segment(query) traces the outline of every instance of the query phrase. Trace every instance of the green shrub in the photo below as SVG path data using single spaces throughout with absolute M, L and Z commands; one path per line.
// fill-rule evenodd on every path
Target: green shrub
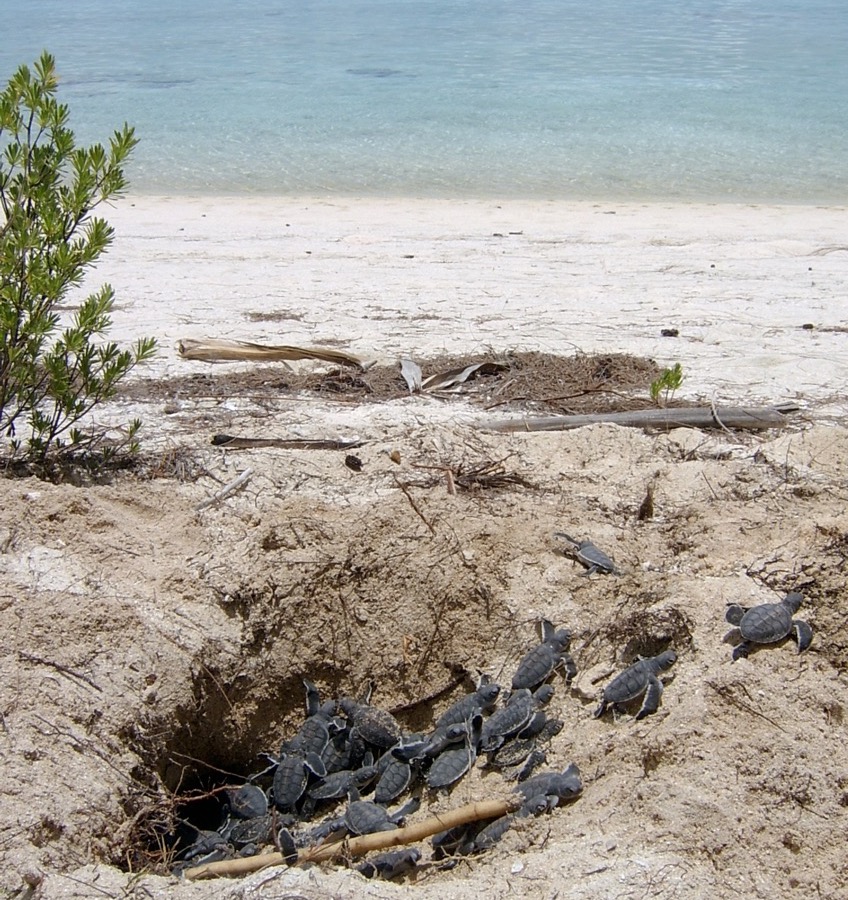
M 118 383 L 135 365 L 153 356 L 156 346 L 153 338 L 142 338 L 129 350 L 102 339 L 110 327 L 115 294 L 108 283 L 86 298 L 68 323 L 62 323 L 59 310 L 70 289 L 81 284 L 86 271 L 112 243 L 114 232 L 104 219 L 91 215 L 96 206 L 121 194 L 127 185 L 122 167 L 137 142 L 133 129 L 126 124 L 112 135 L 108 149 L 100 144 L 79 148 L 68 125 L 69 109 L 55 100 L 58 83 L 53 56 L 44 52 L 32 70 L 21 65 L 0 96 L 0 350 L 0 434 L 10 439 L 12 451 L 42 464 L 49 455 L 76 449 L 91 450 L 103 437 L 83 434 L 76 425 L 99 403 L 115 395 Z M 129 430 L 131 444 L 141 423 L 134 421 Z

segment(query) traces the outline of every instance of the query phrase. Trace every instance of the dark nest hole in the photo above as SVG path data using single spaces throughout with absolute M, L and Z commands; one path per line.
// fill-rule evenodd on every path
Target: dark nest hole
M 592 633 L 591 640 L 584 643 L 580 656 L 583 667 L 588 668 L 597 663 L 612 649 L 616 665 L 629 666 L 640 657 L 653 657 L 670 648 L 679 654 L 692 649 L 692 624 L 682 612 L 672 606 L 661 609 L 643 609 L 614 618 Z
M 491 363 L 450 394 L 466 397 L 488 409 L 559 414 L 594 413 L 652 408 L 650 385 L 661 375 L 661 368 L 652 360 L 625 354 L 580 354 L 565 356 L 536 352 L 491 352 L 474 356 L 447 355 L 417 361 L 425 377 L 480 363 Z M 136 380 L 120 386 L 119 399 L 150 401 L 177 397 L 181 399 L 221 399 L 237 397 L 267 400 L 275 396 L 312 395 L 352 402 L 381 403 L 410 395 L 399 365 L 375 365 L 365 371 L 350 369 L 296 372 L 279 365 L 261 365 L 246 371 L 228 371 L 219 367 L 206 373 L 163 379 Z
M 271 632 L 279 633 L 292 610 L 273 610 L 267 603 L 258 610 L 256 596 L 232 600 L 244 604 L 246 642 L 240 659 L 207 656 L 195 664 L 192 677 L 169 716 L 130 730 L 122 737 L 143 761 L 132 776 L 136 789 L 123 805 L 131 825 L 126 843 L 116 849 L 114 861 L 129 871 L 170 872 L 202 832 L 215 832 L 227 823 L 226 796 L 252 779 L 265 791 L 272 785 L 273 773 L 256 778 L 279 755 L 283 742 L 293 736 L 305 718 L 304 676 L 316 684 L 323 699 L 362 695 L 372 676 L 378 680 L 374 703 L 394 715 L 407 733 L 430 731 L 439 710 L 475 687 L 480 671 L 472 666 L 472 657 L 479 653 L 479 665 L 485 665 L 484 647 L 492 644 L 492 632 L 484 627 L 478 644 L 463 643 L 463 656 L 442 632 L 454 633 L 442 622 L 419 648 L 420 667 L 411 665 L 406 677 L 394 683 L 375 659 L 359 652 L 363 644 L 374 643 L 374 636 L 350 616 L 351 638 L 353 664 L 340 657 L 335 663 L 328 660 L 329 648 L 313 646 L 311 638 L 302 638 L 308 648 L 298 659 L 290 648 L 268 646 Z M 444 619 L 475 619 L 468 606 L 485 609 L 476 595 L 465 599 L 453 598 L 458 609 L 451 611 L 436 603 L 434 613 Z M 315 576 L 314 588 L 359 577 L 355 571 Z M 251 640 L 253 614 L 265 620 L 262 640 Z M 263 845 L 273 847 L 277 826 L 286 822 L 272 811 L 272 829 Z M 321 816 L 334 814 L 332 804 L 321 806 Z M 384 640 L 403 643 L 405 635 L 389 635 Z M 312 620 L 321 619 L 312 603 Z M 389 806 L 394 807 L 408 799 L 407 795 Z M 292 630 L 303 632 L 295 622 Z
M 147 871 L 166 875 L 181 865 L 181 858 L 203 834 L 215 833 L 234 821 L 228 811 L 228 798 L 246 783 L 255 784 L 267 794 L 273 783 L 273 766 L 285 741 L 293 736 L 305 717 L 305 688 L 302 679 L 292 678 L 274 688 L 281 700 L 278 714 L 283 715 L 287 726 L 272 735 L 267 727 L 269 703 L 260 703 L 260 709 L 243 710 L 221 694 L 222 674 L 205 667 L 195 675 L 192 691 L 195 700 L 190 709 L 182 708 L 171 721 L 160 723 L 159 730 L 169 737 L 155 746 L 134 732 L 122 736 L 147 761 L 133 771 L 134 794 L 124 802 L 125 811 L 132 822 L 126 847 L 117 848 L 115 862 L 127 871 Z M 442 687 L 408 703 L 377 704 L 395 716 L 406 732 L 425 731 L 432 727 L 437 703 L 444 706 L 476 687 L 475 673 L 446 663 Z M 274 848 L 276 831 L 290 821 L 269 802 L 268 819 L 270 829 L 261 843 Z M 336 672 L 331 682 L 319 681 L 321 698 L 334 699 L 357 692 L 348 691 Z M 328 816 L 337 815 L 344 800 L 319 804 L 311 821 L 313 825 Z M 408 793 L 388 806 L 397 807 L 410 797 Z M 262 685 L 255 685 L 255 693 L 262 695 Z M 241 720 L 242 724 L 234 730 L 232 722 Z

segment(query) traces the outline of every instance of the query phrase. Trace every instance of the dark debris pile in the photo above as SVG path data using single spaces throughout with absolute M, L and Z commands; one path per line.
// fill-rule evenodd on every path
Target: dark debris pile
M 654 405 L 650 398 L 650 385 L 660 374 L 660 368 L 654 360 L 619 353 L 559 355 L 546 353 L 513 351 L 476 357 L 449 355 L 418 361 L 425 375 L 481 364 L 478 374 L 461 386 L 460 395 L 501 412 L 512 410 L 543 413 L 586 413 L 647 408 Z M 378 403 L 410 395 L 398 365 L 375 365 L 362 372 L 345 369 L 292 371 L 277 365 L 265 364 L 243 369 L 225 370 L 157 379 L 139 379 L 120 385 L 119 398 L 146 401 L 249 398 L 266 401 L 285 396 L 311 394 L 344 401 Z

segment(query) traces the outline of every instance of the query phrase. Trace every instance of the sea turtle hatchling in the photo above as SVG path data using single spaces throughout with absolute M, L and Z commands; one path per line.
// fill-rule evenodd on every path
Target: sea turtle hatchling
M 392 751 L 388 751 L 377 761 L 378 777 L 374 792 L 374 800 L 381 804 L 395 801 L 410 785 L 417 774 L 417 769 L 409 762 L 399 759 L 392 755 Z
M 236 818 L 245 820 L 266 815 L 268 811 L 268 800 L 264 791 L 255 784 L 246 783 L 237 788 L 230 788 L 225 791 L 225 807 Z
M 436 728 L 443 728 L 453 724 L 466 722 L 478 710 L 486 713 L 493 709 L 501 690 L 500 685 L 483 678 L 475 691 L 462 697 L 443 712 L 436 722 Z
M 545 806 L 550 809 L 559 804 L 574 800 L 581 795 L 583 788 L 581 775 L 577 765 L 572 763 L 560 772 L 547 772 L 536 775 L 523 782 L 516 788 L 516 792 L 523 798 L 522 807 L 536 814 L 538 810 Z
M 358 865 L 357 870 L 367 878 L 380 878 L 388 880 L 398 878 L 414 870 L 421 857 L 420 851 L 415 847 L 389 851 L 378 854 Z
M 379 773 L 377 765 L 369 764 L 354 770 L 344 770 L 329 774 L 308 791 L 309 798 L 318 801 L 339 799 L 347 795 L 352 787 L 362 791 L 378 778 Z
M 398 722 L 388 711 L 369 705 L 371 690 L 369 689 L 363 703 L 346 696 L 339 700 L 338 704 L 352 723 L 354 729 L 368 743 L 380 749 L 387 749 L 397 744 L 402 739 L 402 731 Z
M 727 622 L 738 627 L 743 640 L 733 649 L 732 657 L 734 661 L 748 656 L 751 645 L 776 643 L 791 635 L 796 641 L 799 653 L 807 649 L 811 644 L 813 633 L 809 624 L 805 621 L 793 618 L 803 601 L 803 596 L 796 592 L 790 592 L 780 602 L 763 604 L 747 609 L 737 604 L 730 605 L 727 609 L 725 618 Z
M 425 776 L 428 787 L 434 790 L 447 789 L 465 775 L 474 765 L 476 761 L 480 744 L 483 725 L 483 718 L 480 713 L 476 713 L 469 724 L 468 731 L 463 744 L 459 746 L 453 746 L 440 753 L 433 761 Z
M 526 729 L 517 736 L 506 741 L 494 751 L 488 753 L 486 767 L 501 769 L 507 779 L 524 780 L 530 773 L 524 774 L 525 766 L 531 756 L 535 757 L 530 765 L 531 770 L 543 762 L 545 757 L 540 745 L 549 741 L 562 730 L 564 724 L 561 720 L 545 718 L 542 728 L 534 734 L 524 736 Z
M 360 800 L 357 791 L 353 790 L 350 793 L 350 800 L 343 816 L 344 826 L 349 833 L 355 835 L 373 834 L 377 832 L 397 829 L 402 821 L 420 807 L 420 799 L 413 798 L 392 814 L 385 807 L 370 800 Z
M 568 652 L 572 635 L 568 629 L 555 629 L 552 623 L 546 619 L 542 619 L 540 623 L 541 642 L 529 650 L 521 660 L 512 680 L 512 690 L 527 689 L 533 690 L 547 680 L 556 669 L 560 668 L 564 670 L 566 681 L 570 682 L 577 673 L 576 665 Z
M 643 704 L 635 716 L 638 721 L 658 709 L 663 687 L 658 675 L 672 666 L 677 658 L 675 652 L 669 649 L 654 657 L 642 658 L 615 677 L 603 691 L 601 703 L 594 713 L 595 718 L 599 718 L 609 705 L 616 706 L 644 696 Z
M 505 705 L 494 712 L 483 724 L 481 736 L 481 750 L 486 753 L 494 752 L 509 738 L 522 732 L 533 720 L 537 711 L 551 700 L 554 690 L 551 685 L 543 684 L 533 692 L 525 688 L 514 691 Z
M 241 851 L 249 845 L 258 846 L 271 842 L 273 827 L 273 817 L 269 814 L 261 816 L 236 820 L 229 825 L 223 835 L 237 851 Z
M 468 721 L 449 724 L 445 726 L 436 728 L 429 736 L 417 741 L 395 747 L 390 751 L 395 758 L 402 761 L 410 762 L 414 760 L 422 760 L 435 757 L 452 745 L 456 744 L 465 740 L 469 733 L 470 725 Z
M 480 829 L 472 839 L 468 840 L 458 850 L 458 855 L 469 855 L 490 850 L 501 839 L 517 820 L 540 815 L 554 808 L 559 803 L 559 798 L 552 796 L 538 795 L 524 801 L 519 809 L 514 813 L 504 815 L 490 822 Z
M 595 573 L 621 575 L 620 571 L 609 556 L 588 539 L 580 541 L 563 532 L 556 532 L 555 536 L 565 539 L 572 547 L 564 551 L 567 555 L 571 556 L 587 570 L 582 575 L 589 576 Z
M 275 807 L 282 812 L 294 811 L 299 801 L 305 792 L 311 776 L 322 778 L 326 776 L 326 770 L 320 756 L 310 753 L 303 756 L 296 754 L 284 754 L 280 759 L 275 772 L 273 780 L 272 794 Z

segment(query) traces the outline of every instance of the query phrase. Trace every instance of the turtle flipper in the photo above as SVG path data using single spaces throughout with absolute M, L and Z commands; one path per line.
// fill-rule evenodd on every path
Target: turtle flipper
M 327 774 L 325 765 L 320 755 L 314 752 L 307 752 L 303 758 L 303 763 L 312 773 L 320 778 L 324 778 Z
M 566 683 L 569 685 L 576 675 L 578 670 L 576 664 L 570 654 L 563 652 L 560 663 L 562 667 Z
M 279 830 L 277 837 L 283 859 L 287 865 L 294 865 L 298 859 L 298 850 L 293 836 L 287 828 L 284 827 Z
M 602 699 L 599 705 L 593 713 L 593 718 L 600 718 L 606 710 L 608 704 L 606 699 Z
M 320 700 L 320 696 L 316 686 L 309 680 L 303 678 L 303 683 L 305 690 L 305 699 L 306 715 L 311 716 L 316 715 L 320 710 L 321 705 Z
M 556 631 L 555 627 L 550 620 L 543 618 L 538 622 L 538 630 L 541 641 L 545 642 L 549 641 Z
M 600 568 L 596 565 L 592 565 L 579 575 L 582 577 L 588 577 L 596 573 Z
M 802 620 L 793 620 L 793 626 L 794 636 L 797 642 L 799 653 L 807 649 L 811 645 L 813 634 L 812 629 L 808 623 Z
M 732 660 L 736 661 L 741 658 L 747 658 L 749 653 L 750 643 L 746 641 L 741 641 L 734 649 L 732 653 Z
M 648 715 L 656 712 L 659 706 L 660 700 L 663 690 L 663 686 L 660 680 L 654 675 L 649 675 L 643 703 L 635 718 L 640 720 Z
M 424 752 L 428 747 L 429 741 L 425 740 L 421 740 L 410 744 L 394 747 L 389 751 L 394 758 L 403 762 L 411 762 L 412 760 L 424 758 Z

